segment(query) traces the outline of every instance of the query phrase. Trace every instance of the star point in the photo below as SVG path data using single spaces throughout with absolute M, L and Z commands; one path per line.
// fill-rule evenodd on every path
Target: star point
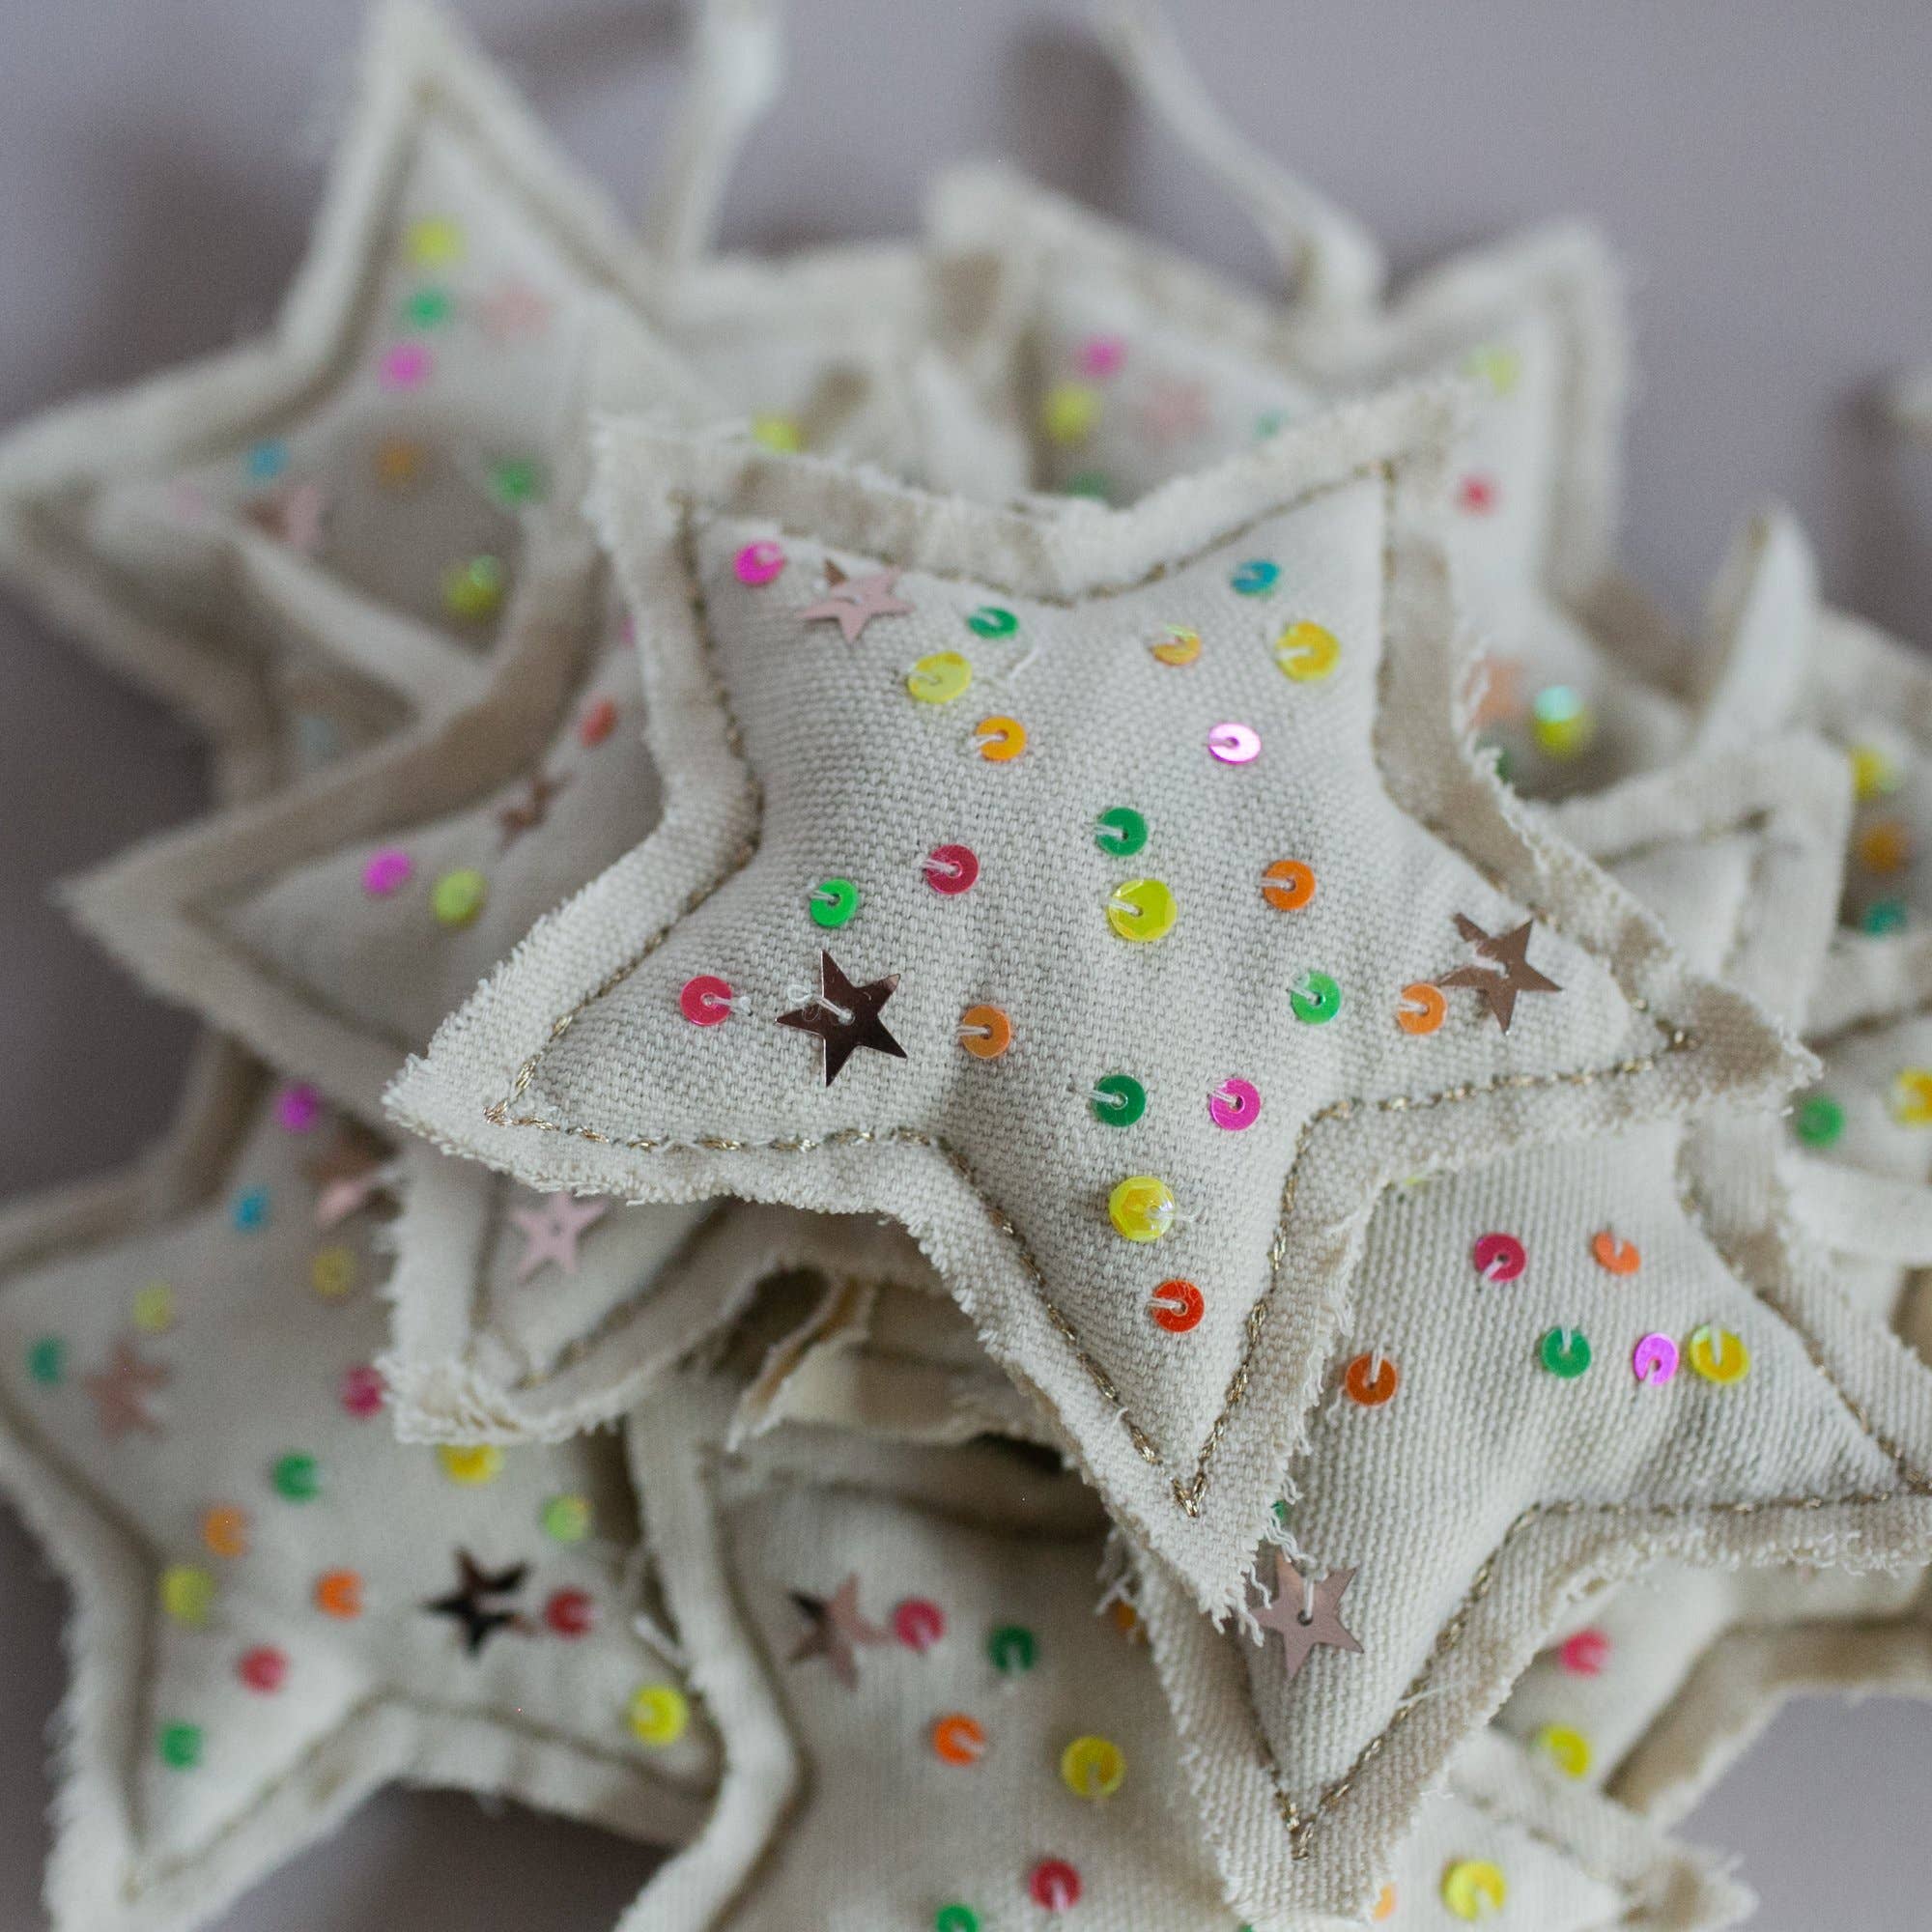
M 851 578 L 828 558 L 825 565 L 827 588 L 823 596 L 798 612 L 801 621 L 837 621 L 846 643 L 857 642 L 870 623 L 879 617 L 914 614 L 914 606 L 894 594 L 902 572 L 896 568 L 888 568 L 861 577 Z

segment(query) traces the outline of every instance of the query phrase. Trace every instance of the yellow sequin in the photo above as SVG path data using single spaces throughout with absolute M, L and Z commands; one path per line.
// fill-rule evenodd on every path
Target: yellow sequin
M 464 1486 L 480 1486 L 493 1482 L 501 1473 L 504 1458 L 502 1448 L 493 1444 L 461 1445 L 445 1444 L 439 1446 L 437 1454 L 444 1475 L 449 1481 Z
M 1693 1371 L 1705 1380 L 1721 1385 L 1739 1382 L 1749 1373 L 1751 1361 L 1748 1350 L 1740 1337 L 1727 1330 L 1703 1325 L 1692 1334 L 1685 1355 Z
M 1080 442 L 1090 436 L 1098 421 L 1102 402 L 1098 390 L 1086 384 L 1066 383 L 1056 385 L 1048 391 L 1041 404 L 1041 425 L 1046 435 L 1055 442 L 1068 444 Z
M 1507 1899 L 1507 1882 L 1499 1867 L 1488 1861 L 1465 1860 L 1454 1862 L 1445 1870 L 1441 1889 L 1444 1905 L 1454 1918 L 1466 1921 L 1475 1921 L 1501 1911 Z
M 1295 682 L 1313 682 L 1326 679 L 1336 668 L 1341 653 L 1340 641 L 1323 626 L 1308 621 L 1299 621 L 1290 625 L 1278 636 L 1273 646 L 1274 661 L 1284 674 Z
M 1118 1182 L 1110 1194 L 1108 1207 L 1109 1218 L 1116 1231 L 1126 1240 L 1147 1243 L 1164 1236 L 1172 1226 L 1175 1210 L 1175 1199 L 1164 1181 L 1153 1176 L 1131 1176 Z
M 689 1701 L 680 1690 L 667 1683 L 642 1686 L 634 1694 L 629 1705 L 629 1727 L 639 1742 L 654 1747 L 668 1747 L 681 1738 L 688 1726 L 690 1716 Z

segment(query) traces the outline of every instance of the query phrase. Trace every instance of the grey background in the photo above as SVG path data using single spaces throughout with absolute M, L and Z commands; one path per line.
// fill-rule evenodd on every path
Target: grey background
M 1806 519 L 1833 596 L 1910 636 L 1932 636 L 1932 457 L 1900 447 L 1869 403 L 1874 380 L 1932 354 L 1932 10 L 1919 1 L 1411 0 L 1317 8 L 1264 0 L 1183 0 L 1183 35 L 1227 111 L 1382 235 L 1401 269 L 1536 218 L 1583 212 L 1605 224 L 1635 270 L 1642 380 L 1631 442 L 1628 554 L 1636 572 L 1681 610 L 1691 610 L 1739 515 L 1776 495 Z M 359 5 L 343 0 L 0 0 L 0 421 L 85 387 L 116 384 L 259 328 L 301 253 L 328 117 L 348 74 Z M 964 156 L 1004 151 L 1045 180 L 1234 271 L 1264 279 L 1267 263 L 1240 217 L 1129 101 L 1087 37 L 1082 7 L 1040 0 L 793 0 L 792 85 L 749 148 L 725 219 L 728 243 L 769 245 L 902 232 L 913 222 L 923 169 Z M 123 1160 L 164 1124 L 190 1026 L 136 995 L 46 904 L 50 882 L 197 810 L 203 778 L 187 733 L 0 605 L 0 1195 L 80 1176 Z M 1932 1872 L 1922 1796 L 1932 1785 L 1932 1711 L 1901 1703 L 1794 1708 L 1691 1823 L 1696 1835 L 1738 1851 L 1776 1932 L 1831 1922 L 1880 1932 L 1923 1926 Z M 486 1822 L 466 1800 L 388 1794 L 230 1914 L 226 1928 L 596 1928 L 608 1925 L 648 1867 L 645 1854 L 513 1811 Z M 676 13 L 643 0 L 469 0 L 461 9 L 577 156 L 630 199 L 643 186 L 675 78 Z M 39 1926 L 45 1732 L 60 1691 L 62 1592 L 14 1519 L 0 1511 L 0 1929 Z

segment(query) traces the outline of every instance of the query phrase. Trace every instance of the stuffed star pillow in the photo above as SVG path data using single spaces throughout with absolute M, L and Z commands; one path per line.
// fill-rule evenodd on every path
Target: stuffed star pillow
M 1828 1258 L 1792 1222 L 1777 1170 L 1782 1122 L 1763 1108 L 1722 1111 L 1693 1130 L 1672 1122 L 1634 1124 L 1605 1146 L 1546 1147 L 1388 1193 L 1370 1223 L 1355 1303 L 1328 1356 L 1324 1398 L 1283 1486 L 1280 1541 L 1244 1630 L 1216 1638 L 1169 1577 L 1150 1573 L 1149 1619 L 1178 1719 L 1201 1747 L 1204 1811 L 1225 1822 L 1224 1865 L 1242 1898 L 1284 1909 L 1360 1906 L 1415 1802 L 1588 1593 L 1662 1556 L 1725 1566 L 1833 1562 L 1866 1570 L 1913 1566 L 1932 1543 L 1932 1379 L 1881 1327 L 1845 1304 Z M 1842 768 L 1826 748 L 1796 740 L 1630 782 L 1610 798 L 1564 807 L 1566 826 L 1662 913 L 1695 963 L 1732 978 L 1795 1017 L 1826 955 L 1846 807 Z M 1240 1695 L 1205 1702 L 1206 1646 L 1238 1658 Z M 1616 827 L 1594 835 L 1591 810 Z
M 727 1192 L 821 1209 L 887 1211 L 914 1231 L 1005 1368 L 1045 1400 L 1109 1500 L 1216 1608 L 1236 1605 L 1381 1183 L 1533 1138 L 1558 1140 L 1789 1081 L 1787 1049 L 1743 1000 L 1685 976 L 1651 920 L 1585 863 L 1535 834 L 1456 738 L 1445 574 L 1424 526 L 1448 413 L 1428 397 L 1395 396 L 1325 418 L 1123 511 L 1068 517 L 979 509 L 740 442 L 613 428 L 606 443 L 601 508 L 639 626 L 665 826 L 536 931 L 392 1090 L 395 1117 L 542 1187 L 590 1187 L 663 1202 Z
M 617 1443 L 607 1435 L 517 1452 L 398 1447 L 376 1358 L 384 1330 L 374 1197 L 382 1153 L 306 1092 L 249 1075 L 229 1087 L 223 1130 L 203 1105 L 182 1161 L 200 1171 L 192 1198 L 108 1228 L 67 1204 L 10 1216 L 0 1299 L 0 1476 L 69 1577 L 77 1599 L 48 1907 L 59 1932 L 155 1932 L 205 1923 L 245 1887 L 325 1833 L 376 1786 L 396 1778 L 512 1798 L 658 1843 L 680 1841 L 699 1819 L 717 1761 L 711 1733 L 663 1644 L 639 1634 L 635 1508 Z
M 874 1444 L 786 1427 L 734 1451 L 723 1441 L 740 1395 L 730 1381 L 673 1378 L 633 1419 L 629 1441 L 649 1540 L 693 1680 L 719 1724 L 724 1769 L 715 1810 L 700 1835 L 652 1880 L 622 1923 L 642 1932 L 755 1932 L 817 1924 L 853 1932 L 993 1932 L 1000 1926 L 1067 1922 L 1113 1932 L 1236 1932 L 1237 1911 L 1222 1897 L 1135 1612 L 1122 1601 L 1100 1612 L 1105 1541 L 1091 1492 L 997 1443 L 944 1450 Z M 1705 1862 L 1587 1794 L 1553 1791 L 1520 1749 L 1492 1736 L 1475 1742 L 1383 1873 L 1375 1917 L 1397 1925 L 1450 1925 L 1500 1909 L 1550 1932 L 1634 1922 L 1686 1929 L 1730 1923 L 1747 1902 Z M 1339 1919 L 1257 1918 L 1255 1932 L 1330 1932 Z

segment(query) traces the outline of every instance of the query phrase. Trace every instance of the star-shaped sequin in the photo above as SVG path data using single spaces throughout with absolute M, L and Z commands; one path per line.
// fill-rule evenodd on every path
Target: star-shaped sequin
M 484 331 L 497 343 L 532 339 L 548 330 L 554 311 L 552 300 L 522 277 L 509 277 L 496 285 L 482 299 L 477 313 Z
M 1523 993 L 1557 993 L 1562 988 L 1527 961 L 1527 950 L 1534 923 L 1527 921 L 1508 932 L 1493 937 L 1468 917 L 1458 913 L 1455 923 L 1463 938 L 1474 945 L 1483 964 L 1465 964 L 1441 977 L 1440 985 L 1475 989 L 1504 1034 L 1510 1032 L 1518 997 Z
M 493 1635 L 511 1631 L 528 1635 L 532 1624 L 510 1600 L 520 1595 L 528 1577 L 529 1565 L 519 1562 L 495 1571 L 484 1568 L 466 1549 L 456 1551 L 458 1585 L 451 1593 L 423 1603 L 425 1612 L 449 1619 L 462 1631 L 465 1652 L 472 1658 L 480 1655 Z
M 820 988 L 803 1005 L 775 1016 L 778 1025 L 815 1036 L 823 1043 L 823 1078 L 829 1087 L 856 1050 L 861 1048 L 904 1060 L 905 1050 L 885 1026 L 880 1014 L 897 988 L 900 977 L 895 973 L 861 985 L 849 980 L 828 952 L 820 951 Z
M 159 1437 L 164 1431 L 150 1406 L 151 1397 L 169 1386 L 173 1372 L 166 1364 L 145 1360 L 133 1343 L 123 1337 L 115 1342 L 106 1367 L 84 1378 L 85 1388 L 95 1404 L 98 1428 L 104 1440 L 115 1443 L 135 1433 Z
M 819 600 L 803 608 L 798 614 L 800 622 L 836 621 L 846 643 L 857 642 L 874 618 L 912 614 L 915 607 L 893 593 L 901 574 L 896 568 L 884 569 L 862 577 L 851 578 L 835 562 L 828 558 L 824 567 L 826 592 Z
M 829 1599 L 795 1590 L 788 1594 L 807 1626 L 787 1659 L 793 1663 L 823 1658 L 836 1680 L 848 1690 L 856 1690 L 859 1682 L 858 1648 L 883 1645 L 889 1641 L 888 1634 L 864 1616 L 858 1604 L 859 1584 L 856 1573 L 848 1575 Z
M 579 1264 L 579 1239 L 611 1209 L 609 1200 L 582 1200 L 568 1193 L 552 1193 L 536 1208 L 513 1208 L 510 1218 L 524 1236 L 525 1245 L 517 1269 L 517 1281 L 524 1284 L 544 1267 L 553 1265 L 565 1275 L 575 1275 Z
M 507 851 L 521 837 L 544 824 L 552 802 L 570 782 L 569 777 L 554 778 L 539 769 L 527 781 L 524 798 L 500 808 L 497 812 L 501 849 Z
M 936 1255 L 996 1357 L 1051 1407 L 1114 1506 L 1222 1611 L 1238 1608 L 1250 1538 L 1294 1442 L 1334 1313 L 1351 1302 L 1355 1229 L 1387 1180 L 1682 1111 L 1717 1093 L 1767 1094 L 1792 1070 L 1782 1037 L 1660 945 L 1602 948 L 1634 908 L 1585 866 L 1553 867 L 1466 754 L 1453 714 L 1463 665 L 1428 546 L 1422 483 L 1447 411 L 1410 392 L 1277 437 L 1144 508 L 980 510 L 849 473 L 828 491 L 825 463 L 625 422 L 605 439 L 600 514 L 629 595 L 675 826 L 607 873 L 593 947 L 581 896 L 546 921 L 390 1090 L 399 1120 L 534 1182 L 562 1142 L 575 1182 L 648 1203 L 711 1191 L 898 1218 Z M 1402 1022 L 1406 988 L 1431 979 L 1456 911 L 1507 933 L 1536 905 L 1538 969 L 1564 985 L 1506 1037 L 1461 1005 L 1423 1033 Z M 890 526 L 892 550 L 872 560 L 918 614 L 841 643 L 771 648 L 811 605 L 821 564 L 859 556 Z M 772 1018 L 825 1040 L 824 1080 L 770 1047 Z M 1141 647 L 1179 624 L 1213 641 L 1180 673 Z M 1202 1311 L 1184 1334 L 1158 1321 L 1168 1280 L 1194 1283 Z M 795 991 L 801 952 L 840 931 L 810 999 Z M 1025 732 L 1018 757 L 982 755 L 988 714 Z M 782 572 L 739 567 L 782 529 Z M 1132 773 L 1096 762 L 1095 747 L 1132 740 Z
M 1282 1638 L 1281 1669 L 1286 1680 L 1295 1679 L 1315 1648 L 1321 1646 L 1360 1654 L 1362 1647 L 1342 1622 L 1341 1603 L 1356 1573 L 1352 1567 L 1340 1568 L 1318 1579 L 1306 1579 L 1295 1570 L 1285 1551 L 1277 1550 L 1275 1582 L 1271 1598 L 1249 1611 L 1253 1621 L 1264 1633 L 1272 1632 Z

